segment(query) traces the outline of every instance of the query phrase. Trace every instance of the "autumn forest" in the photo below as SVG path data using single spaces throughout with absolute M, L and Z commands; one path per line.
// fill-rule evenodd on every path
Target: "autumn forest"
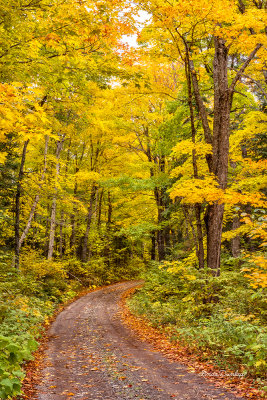
M 127 302 L 132 313 L 146 318 L 152 326 L 166 331 L 172 338 L 221 368 L 241 371 L 260 390 L 264 389 L 263 378 L 266 367 L 265 292 L 267 283 L 264 250 L 266 243 L 266 129 L 267 123 L 266 0 L 169 0 L 132 1 L 120 0 L 0 0 L 0 339 L 0 399 L 10 399 L 19 394 L 24 376 L 23 363 L 31 358 L 46 323 L 60 303 L 66 303 L 82 291 L 125 280 L 144 279 L 145 283 Z

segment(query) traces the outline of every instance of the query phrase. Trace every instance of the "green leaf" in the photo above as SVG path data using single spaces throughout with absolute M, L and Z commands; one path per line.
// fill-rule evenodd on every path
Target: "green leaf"
M 0 349 L 4 349 L 10 342 L 10 339 L 6 337 L 2 336 L 0 336 Z
M 18 378 L 23 379 L 25 377 L 25 373 L 23 371 L 19 370 L 15 371 L 13 371 L 13 376 L 17 377 Z
M 4 389 L 7 394 L 11 394 L 13 389 L 13 383 L 9 378 L 5 378 L 7 379 L 4 379 L 0 381 L 0 385 L 4 386 Z

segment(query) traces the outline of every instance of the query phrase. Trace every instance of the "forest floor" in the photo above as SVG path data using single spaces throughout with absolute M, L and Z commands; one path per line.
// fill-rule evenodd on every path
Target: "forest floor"
M 190 371 L 190 367 L 169 358 L 148 342 L 140 339 L 133 330 L 128 327 L 123 320 L 120 305 L 121 296 L 141 283 L 134 281 L 115 284 L 89 293 L 68 306 L 60 313 L 52 324 L 48 332 L 48 340 L 41 356 L 41 366 L 35 385 L 34 391 L 27 392 L 23 399 L 54 400 L 65 400 L 69 399 L 80 400 L 126 400 L 130 399 L 147 400 L 165 400 L 169 399 L 184 400 L 232 400 L 242 398 L 210 382 L 201 374 Z M 30 371 L 33 375 L 37 371 Z

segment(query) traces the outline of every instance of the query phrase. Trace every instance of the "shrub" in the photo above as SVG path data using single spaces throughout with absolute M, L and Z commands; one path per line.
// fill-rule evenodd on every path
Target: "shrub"
M 253 376 L 262 377 L 266 366 L 265 361 L 267 357 L 267 336 L 264 327 L 264 294 L 262 288 L 252 288 L 248 279 L 240 271 L 232 270 L 227 265 L 227 270 L 222 272 L 220 277 L 213 277 L 195 269 L 191 266 L 186 266 L 180 261 L 173 262 L 169 261 L 162 264 L 152 263 L 145 275 L 146 282 L 143 288 L 139 289 L 133 297 L 128 300 L 131 310 L 137 314 L 144 315 L 151 321 L 154 326 L 162 325 L 170 335 L 203 355 L 207 351 L 210 357 L 222 367 L 240 368 L 247 373 Z

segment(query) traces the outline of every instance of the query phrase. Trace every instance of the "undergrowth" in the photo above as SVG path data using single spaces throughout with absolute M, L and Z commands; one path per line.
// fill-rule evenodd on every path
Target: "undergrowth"
M 15 270 L 12 266 L 11 254 L 0 254 L 0 399 L 4 400 L 13 398 L 21 393 L 21 386 L 25 373 L 23 368 L 26 362 L 32 358 L 32 353 L 38 348 L 38 340 L 43 333 L 45 324 L 60 304 L 65 303 L 74 298 L 84 288 L 93 289 L 99 286 L 135 277 L 137 273 L 138 265 L 133 263 L 128 269 L 122 264 L 119 269 L 112 266 L 107 270 L 104 260 L 100 259 L 91 261 L 87 264 L 83 264 L 75 259 L 67 259 L 60 262 L 47 260 L 36 251 L 29 250 L 22 253 L 20 271 Z
M 144 276 L 146 282 L 143 288 L 139 289 L 134 296 L 127 301 L 132 312 L 147 317 L 154 327 L 163 327 L 173 341 L 178 342 L 183 345 L 198 353 L 203 360 L 212 360 L 219 368 L 237 370 L 253 378 L 262 384 L 266 370 L 267 348 L 267 334 L 264 326 L 266 322 L 264 289 L 251 286 L 248 278 L 237 267 L 223 270 L 220 277 L 214 277 L 201 271 L 177 261 L 169 261 L 161 264 L 153 263 Z

